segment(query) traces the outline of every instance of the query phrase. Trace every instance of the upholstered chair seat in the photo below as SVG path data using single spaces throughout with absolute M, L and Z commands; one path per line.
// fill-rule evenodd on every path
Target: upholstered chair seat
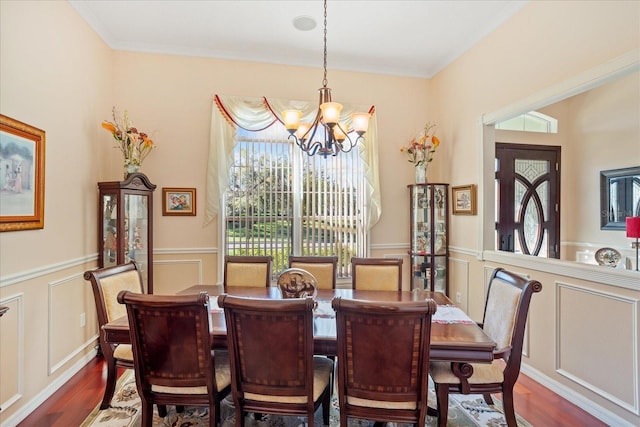
M 127 360 L 133 362 L 133 355 L 132 348 L 130 344 L 118 344 L 113 352 L 113 356 L 117 359 L 123 360 Z
M 333 369 L 333 363 L 330 359 L 323 357 L 314 357 L 313 362 L 314 377 L 313 380 L 313 400 L 317 401 L 330 383 L 330 379 Z M 306 396 L 282 396 L 251 393 L 248 392 L 244 394 L 245 398 L 258 401 L 278 403 L 304 403 L 308 400 Z
M 475 363 L 470 364 L 473 368 L 473 375 L 466 380 L 470 384 L 502 383 L 504 380 L 504 363 L 494 360 L 491 364 Z M 452 371 L 450 362 L 431 362 L 430 370 L 430 374 L 434 382 L 453 384 L 458 384 L 462 381 Z

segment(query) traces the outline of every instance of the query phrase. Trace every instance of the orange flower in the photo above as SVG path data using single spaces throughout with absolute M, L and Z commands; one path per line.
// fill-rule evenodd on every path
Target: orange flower
M 107 130 L 113 134 L 115 134 L 116 130 L 116 127 L 111 122 L 103 121 L 102 123 L 102 127 Z
M 433 159 L 434 153 L 440 144 L 440 140 L 433 134 L 437 125 L 429 123 L 427 123 L 420 134 L 410 139 L 408 146 L 404 146 L 400 148 L 400 152 L 409 154 L 408 162 L 412 163 L 416 166 L 431 162 Z
M 126 110 L 121 118 L 117 117 L 115 107 L 112 109 L 113 122 L 103 121 L 101 125 L 105 130 L 109 131 L 117 142 L 116 148 L 120 149 L 123 155 L 125 165 L 135 165 L 140 166 L 146 157 L 155 146 L 153 142 L 146 133 L 139 132 L 137 128 L 133 127 L 129 119 L 127 111 Z

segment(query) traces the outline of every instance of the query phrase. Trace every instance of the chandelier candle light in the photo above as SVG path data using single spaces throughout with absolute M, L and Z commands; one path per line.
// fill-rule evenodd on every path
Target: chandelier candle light
M 283 123 L 290 134 L 289 139 L 293 139 L 300 149 L 310 156 L 321 154 L 325 158 L 330 155 L 335 156 L 340 152 L 350 152 L 363 137 L 368 128 L 368 124 L 370 117 L 370 113 L 356 113 L 352 115 L 352 131 L 346 123 L 340 121 L 340 116 L 343 106 L 337 102 L 332 102 L 331 91 L 327 86 L 327 0 L 324 0 L 324 70 L 323 87 L 319 89 L 319 107 L 312 123 L 301 123 L 302 112 L 298 110 L 287 110 L 282 112 Z M 321 127 L 325 130 L 318 135 L 323 141 L 314 141 L 317 131 Z M 358 135 L 353 141 L 348 134 L 353 131 Z
M 635 217 L 626 217 L 626 236 L 630 238 L 635 238 L 635 242 L 632 242 L 632 248 L 635 248 L 636 252 L 636 271 L 639 271 L 639 255 L 640 241 L 639 243 L 640 235 L 640 215 Z

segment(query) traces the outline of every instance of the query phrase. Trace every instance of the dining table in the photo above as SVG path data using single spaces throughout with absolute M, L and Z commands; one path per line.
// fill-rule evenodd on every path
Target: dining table
M 455 362 L 467 366 L 471 363 L 490 363 L 493 359 L 493 352 L 497 344 L 472 320 L 442 292 L 415 291 L 378 291 L 346 289 L 318 289 L 315 298 L 317 303 L 314 313 L 314 354 L 334 356 L 337 352 L 336 328 L 335 315 L 330 305 L 334 297 L 384 302 L 389 301 L 414 301 L 431 298 L 435 301 L 438 307 L 432 318 L 430 353 L 430 360 Z M 213 328 L 212 333 L 214 348 L 222 348 L 226 346 L 227 341 L 224 311 L 217 306 L 217 296 L 223 293 L 223 287 L 219 285 L 192 285 L 177 294 L 196 294 L 206 291 L 210 297 L 210 302 Z M 126 315 L 103 325 L 101 332 L 106 342 L 114 344 L 130 344 L 129 325 Z M 226 294 L 245 297 L 269 299 L 281 299 L 282 295 L 278 287 L 228 287 Z

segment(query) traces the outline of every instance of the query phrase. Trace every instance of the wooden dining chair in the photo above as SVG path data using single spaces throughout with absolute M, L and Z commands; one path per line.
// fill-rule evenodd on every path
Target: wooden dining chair
M 290 255 L 288 259 L 288 264 L 289 268 L 298 268 L 303 269 L 311 273 L 316 279 L 318 283 L 318 289 L 335 289 L 337 278 L 337 270 L 338 256 L 298 256 Z
M 142 403 L 142 427 L 152 427 L 152 417 L 153 405 L 204 406 L 209 407 L 209 426 L 214 427 L 220 423 L 220 402 L 230 391 L 230 374 L 228 353 L 219 350 L 213 351 L 211 334 L 212 326 L 208 293 L 204 292 L 191 295 L 144 295 L 123 291 L 118 296 L 118 302 L 126 306 L 130 327 L 130 333 L 132 342 L 137 390 Z
M 351 260 L 352 272 L 352 281 L 353 289 L 364 290 L 393 290 L 402 291 L 402 266 L 403 262 L 402 258 L 371 258 L 353 257 Z
M 317 295 L 318 283 L 315 277 L 309 271 L 299 268 L 287 268 L 279 274 L 276 282 L 283 298 L 299 298 L 310 297 L 315 298 Z
M 431 319 L 437 308 L 436 302 L 431 299 L 412 302 L 379 302 L 333 298 L 332 305 L 336 313 L 337 345 L 338 396 L 340 411 L 340 427 L 347 427 L 348 417 L 376 421 L 376 426 L 383 422 L 411 423 L 415 426 L 424 427 L 427 410 L 429 354 L 431 331 Z
M 271 283 L 271 270 L 272 256 L 259 256 L 239 255 L 241 256 L 226 255 L 224 259 L 224 282 L 223 286 L 226 293 L 228 286 L 235 287 L 239 286 L 250 287 L 257 287 L 264 286 L 269 287 Z
M 309 427 L 314 427 L 314 413 L 321 404 L 324 424 L 329 425 L 329 418 L 331 390 L 329 386 L 333 365 L 330 358 L 313 356 L 313 313 L 314 301 L 311 297 L 275 300 L 239 297 L 223 294 L 218 297 L 218 305 L 224 309 L 231 368 L 232 393 L 235 411 L 235 426 L 244 426 L 246 413 L 292 415 L 307 416 Z
M 110 344 L 105 342 L 102 326 L 109 322 L 126 315 L 126 308 L 117 302 L 117 296 L 120 291 L 127 290 L 138 293 L 143 293 L 143 284 L 141 275 L 135 260 L 129 263 L 86 271 L 83 278 L 91 283 L 96 307 L 99 330 L 99 344 L 107 369 L 107 375 L 104 395 L 99 409 L 105 409 L 109 407 L 114 393 L 117 379 L 117 367 L 130 369 L 134 368 L 132 348 L 130 344 Z
M 504 413 L 508 426 L 517 427 L 513 398 L 513 389 L 519 375 L 521 363 L 523 342 L 527 316 L 532 295 L 542 290 L 541 282 L 530 280 L 498 267 L 492 273 L 487 294 L 482 326 L 485 333 L 497 343 L 494 353 L 494 360 L 491 364 L 479 363 L 470 363 L 461 368 L 460 364 L 445 362 L 431 362 L 430 373 L 435 385 L 439 426 L 447 426 L 448 398 L 450 393 L 467 394 L 483 394 L 486 404 L 493 404 L 491 393 L 502 392 Z

